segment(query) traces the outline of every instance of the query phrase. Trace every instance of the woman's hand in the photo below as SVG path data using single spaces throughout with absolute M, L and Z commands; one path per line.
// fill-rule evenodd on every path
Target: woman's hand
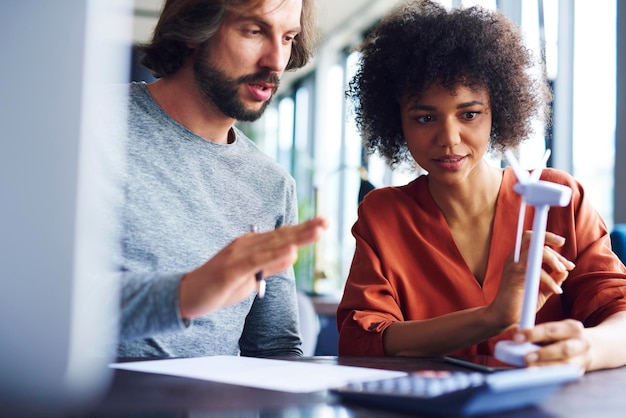
M 526 355 L 525 360 L 529 366 L 549 365 L 559 363 L 563 363 L 579 365 L 587 371 L 619 367 L 626 365 L 626 352 L 624 348 L 626 344 L 626 311 L 618 311 L 605 319 L 599 324 L 593 327 L 584 328 L 581 322 L 571 319 L 544 323 L 527 330 L 519 330 L 512 338 L 517 342 L 529 342 L 539 345 L 539 349 Z
M 540 284 L 537 305 L 538 312 L 552 295 L 563 293 L 561 286 L 568 276 L 570 271 L 575 267 L 575 264 L 558 253 L 551 247 L 560 247 L 565 244 L 565 239 L 558 235 L 551 233 L 546 233 L 545 245 L 544 248 L 542 269 L 540 271 Z M 529 241 L 531 232 L 527 231 Z
M 516 342 L 531 342 L 542 347 L 526 355 L 525 359 L 528 366 L 540 366 L 564 363 L 576 365 L 580 366 L 584 370 L 589 370 L 592 361 L 591 350 L 591 344 L 585 333 L 586 331 L 581 322 L 571 319 L 568 319 L 556 322 L 549 322 L 538 325 L 531 329 L 519 330 L 512 339 Z
M 525 231 L 522 240 L 522 247 L 519 260 L 516 264 L 512 253 L 507 259 L 503 269 L 502 280 L 496 298 L 488 308 L 496 318 L 500 318 L 502 327 L 506 329 L 518 324 L 520 319 L 524 294 L 525 279 L 531 231 Z M 576 266 L 553 249 L 563 246 L 565 242 L 564 238 L 553 233 L 546 232 L 542 258 L 542 268 L 540 272 L 540 285 L 536 309 L 539 310 L 552 295 L 562 293 L 562 285 L 570 271 Z
M 322 217 L 317 217 L 301 224 L 279 228 L 268 232 L 246 234 L 235 239 L 201 266 L 185 275 L 181 281 L 179 289 L 179 307 L 182 318 L 190 319 L 204 315 L 216 309 L 236 303 L 246 298 L 256 287 L 255 273 L 262 271 L 264 277 L 283 271 L 297 261 L 297 248 L 313 243 L 319 239 L 329 223 Z

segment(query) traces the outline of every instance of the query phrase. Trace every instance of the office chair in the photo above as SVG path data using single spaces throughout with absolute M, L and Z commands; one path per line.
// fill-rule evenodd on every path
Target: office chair
M 615 253 L 625 265 L 626 263 L 626 223 L 621 223 L 619 224 L 615 224 L 613 230 L 610 234 L 612 248 Z
M 297 297 L 299 317 L 300 331 L 302 342 L 301 348 L 304 356 L 312 356 L 315 354 L 320 328 L 320 323 L 312 300 L 307 294 L 300 290 L 297 290 Z

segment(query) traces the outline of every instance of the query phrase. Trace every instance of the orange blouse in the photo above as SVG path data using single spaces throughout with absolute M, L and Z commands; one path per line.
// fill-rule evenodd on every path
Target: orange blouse
M 352 229 L 357 244 L 351 268 L 337 313 L 340 355 L 385 356 L 382 337 L 386 328 L 395 321 L 422 320 L 469 308 L 484 306 L 494 300 L 500 283 L 504 261 L 514 250 L 520 197 L 513 189 L 516 179 L 511 169 L 506 167 L 497 201 L 487 268 L 482 287 L 477 281 L 458 250 L 442 213 L 429 192 L 427 176 L 421 176 L 405 186 L 378 189 L 369 193 L 359 207 L 359 217 Z M 626 268 L 611 250 L 609 234 L 606 225 L 585 196 L 582 186 L 567 173 L 545 168 L 541 179 L 567 185 L 573 190 L 571 205 L 563 208 L 550 207 L 547 229 L 566 238 L 566 244 L 558 250 L 577 265 L 564 283 L 562 296 L 553 295 L 537 314 L 536 323 L 572 318 L 582 321 L 587 326 L 594 326 L 612 314 L 626 309 Z M 492 354 L 496 341 L 511 337 L 508 332 L 453 354 Z M 524 228 L 532 229 L 534 209 L 527 207 Z

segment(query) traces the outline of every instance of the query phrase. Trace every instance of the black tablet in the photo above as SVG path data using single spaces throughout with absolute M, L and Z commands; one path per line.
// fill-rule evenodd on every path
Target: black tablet
M 463 356 L 450 356 L 444 357 L 445 361 L 449 362 L 449 363 L 488 373 L 504 370 L 510 370 L 518 367 L 497 360 L 495 357 L 486 355 L 465 355 Z

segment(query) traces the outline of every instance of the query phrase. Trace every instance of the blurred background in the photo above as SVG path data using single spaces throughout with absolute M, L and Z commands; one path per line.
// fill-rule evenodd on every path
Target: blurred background
M 339 298 L 351 261 L 355 243 L 350 231 L 355 220 L 360 195 L 374 187 L 404 184 L 420 174 L 406 170 L 391 171 L 377 155 L 365 155 L 344 96 L 347 84 L 353 73 L 358 54 L 355 50 L 369 29 L 392 7 L 400 2 L 396 0 L 352 0 L 346 1 L 318 0 L 322 40 L 313 62 L 303 69 L 285 74 L 279 92 L 262 118 L 257 122 L 238 125 L 265 151 L 289 171 L 296 178 L 301 220 L 307 219 L 316 214 L 326 215 L 331 221 L 331 227 L 319 244 L 302 250 L 296 268 L 297 286 L 308 294 Z M 616 0 L 588 1 L 559 0 L 507 1 L 486 0 L 480 1 L 440 0 L 445 7 L 480 5 L 492 9 L 500 9 L 521 26 L 529 47 L 545 59 L 546 68 L 555 93 L 553 126 L 545 136 L 543 127 L 538 126 L 538 135 L 525 143 L 519 151 L 522 166 L 533 168 L 539 161 L 547 145 L 553 150 L 550 165 L 569 172 L 579 179 L 610 229 L 617 223 L 626 221 L 626 173 L 619 163 L 626 154 L 625 128 L 617 122 L 625 118 L 623 84 L 625 68 L 623 55 L 618 59 L 618 39 L 625 39 L 618 31 L 618 16 L 625 18 L 625 6 Z M 148 40 L 159 15 L 163 0 L 134 0 L 133 41 L 136 45 Z M 151 76 L 134 57 L 130 79 L 152 81 Z

